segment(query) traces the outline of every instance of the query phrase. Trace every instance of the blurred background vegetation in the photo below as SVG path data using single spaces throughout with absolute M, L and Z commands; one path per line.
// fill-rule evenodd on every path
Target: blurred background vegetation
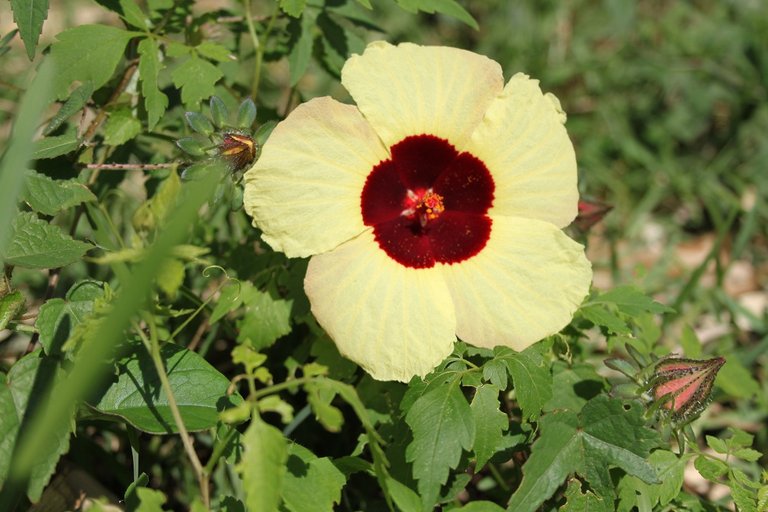
M 556 93 L 568 115 L 567 127 L 576 147 L 583 196 L 614 208 L 588 235 L 589 254 L 595 268 L 595 286 L 606 289 L 622 283 L 634 283 L 676 309 L 658 332 L 663 349 L 680 353 L 698 348 L 685 342 L 686 325 L 692 327 L 702 344 L 704 354 L 729 354 L 741 364 L 732 366 L 728 381 L 741 383 L 740 389 L 728 389 L 729 396 L 745 400 L 716 403 L 696 426 L 705 432 L 733 425 L 757 433 L 755 449 L 768 452 L 768 244 L 768 3 L 763 0 L 706 0 L 687 2 L 655 0 L 486 0 L 461 3 L 478 21 L 479 31 L 447 16 L 406 13 L 389 0 L 375 0 L 372 13 L 353 3 L 346 7 L 362 20 L 344 43 L 351 52 L 361 51 L 367 41 L 387 36 L 390 41 L 457 46 L 487 55 L 501 64 L 507 78 L 519 70 L 539 79 L 544 90 Z M 280 117 L 299 102 L 324 93 L 346 98 L 330 63 L 312 61 L 305 76 L 292 88 L 286 59 L 271 61 L 268 47 L 259 98 L 260 118 Z M 0 56 L 0 150 L 8 134 L 23 87 L 32 68 L 16 38 L 10 52 Z M 42 47 L 64 28 L 89 23 L 122 24 L 117 16 L 89 0 L 53 0 L 42 38 Z M 177 135 L 167 124 L 152 135 L 143 134 L 129 152 L 116 150 L 111 161 L 156 162 L 179 158 L 173 140 Z M 226 18 L 242 12 L 238 1 L 196 1 L 195 11 L 208 17 L 200 32 L 223 45 L 239 45 L 244 33 L 230 31 Z M 251 72 L 252 61 L 220 64 L 225 76 L 215 92 L 231 104 L 246 91 L 235 91 Z M 14 278 L 41 292 L 46 286 L 45 274 L 19 270 Z M 14 28 L 8 2 L 0 3 L 0 36 Z M 253 2 L 254 13 L 266 20 L 275 8 L 271 2 Z M 181 104 L 165 116 L 178 119 L 177 131 L 183 131 Z M 236 256 L 220 248 L 213 251 L 232 259 L 231 265 L 237 269 Z

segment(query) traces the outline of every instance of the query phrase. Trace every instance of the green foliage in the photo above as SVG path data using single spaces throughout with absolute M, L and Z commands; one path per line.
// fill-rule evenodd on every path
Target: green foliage
M 509 501 L 508 510 L 535 510 L 556 491 L 568 476 L 576 475 L 588 481 L 596 496 L 604 500 L 612 500 L 615 496 L 608 467 L 617 467 L 647 483 L 659 483 L 658 474 L 646 460 L 651 450 L 659 444 L 658 434 L 644 426 L 641 406 L 635 402 L 625 403 L 600 395 L 586 403 L 579 414 L 569 411 L 552 413 L 544 416 L 540 423 L 540 437 L 533 443 L 531 456 L 523 467 L 523 480 Z
M 759 280 L 766 268 L 768 131 L 766 44 L 768 12 L 760 2 L 649 3 L 426 0 L 291 0 L 231 2 L 210 13 L 194 0 L 114 0 L 59 2 L 10 0 L 16 30 L 0 35 L 0 63 L 7 69 L 0 120 L 10 137 L 0 144 L 0 260 L 0 511 L 27 510 L 57 474 L 77 465 L 135 511 L 465 510 L 471 512 L 542 510 L 582 511 L 721 510 L 765 511 L 768 500 L 765 379 L 766 313 L 750 301 L 765 295 Z M 350 103 L 338 81 L 345 61 L 375 39 L 455 46 L 482 53 L 501 63 L 506 77 L 521 70 L 539 79 L 543 90 L 556 92 L 569 117 L 566 126 L 576 148 L 583 192 L 614 208 L 597 225 L 579 232 L 593 259 L 596 286 L 565 330 L 523 351 L 469 347 L 462 343 L 432 374 L 407 384 L 374 382 L 340 354 L 314 319 L 302 285 L 308 262 L 271 252 L 242 210 L 242 173 L 252 165 L 276 124 L 300 103 L 325 94 Z M 651 364 L 675 353 L 684 358 L 726 358 L 711 393 L 716 404 L 671 436 L 649 394 Z M 731 493 L 716 502 L 686 483 L 685 465 Z M 686 263 L 685 248 L 709 240 L 694 263 Z M 747 265 L 753 277 L 733 283 Z M 90 495 L 103 511 L 108 500 Z

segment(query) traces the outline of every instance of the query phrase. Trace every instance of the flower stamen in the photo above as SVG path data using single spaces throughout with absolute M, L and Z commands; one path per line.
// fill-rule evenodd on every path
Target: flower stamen
M 418 217 L 419 224 L 421 228 L 425 228 L 429 222 L 438 218 L 445 209 L 442 196 L 436 193 L 431 188 L 426 190 L 418 191 L 407 190 L 406 197 L 404 201 L 405 208 L 401 213 L 402 216 L 411 219 L 415 219 Z

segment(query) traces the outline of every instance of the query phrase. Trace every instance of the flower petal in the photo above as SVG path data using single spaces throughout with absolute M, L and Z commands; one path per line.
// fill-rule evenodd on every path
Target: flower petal
M 507 84 L 503 92 L 490 106 L 482 122 L 474 133 L 466 150 L 482 160 L 492 175 L 496 185 L 494 205 L 489 214 L 524 217 L 544 220 L 561 227 L 568 225 L 576 215 L 578 198 L 576 161 L 573 146 L 563 125 L 565 116 L 553 95 L 543 95 L 536 81 L 523 74 L 516 74 Z
M 305 281 L 305 289 L 312 306 L 312 311 L 320 324 L 335 342 L 342 354 L 357 363 L 377 380 L 396 380 L 406 382 L 415 375 L 424 376 L 452 352 L 456 322 L 448 290 L 438 269 L 411 269 L 396 263 L 379 248 L 369 229 L 358 237 L 343 244 L 331 252 L 315 256 L 310 260 Z
M 376 134 L 354 106 L 346 105 L 327 97 L 314 99 L 299 106 L 274 129 L 257 162 L 245 175 L 244 205 L 246 210 L 254 219 L 254 224 L 264 231 L 262 237 L 273 249 L 284 252 L 290 257 L 302 257 L 330 250 L 364 230 L 360 204 L 360 195 L 367 176 L 375 164 L 389 156 Z
M 350 93 L 360 109 L 388 147 L 398 142 L 408 135 L 428 134 L 446 139 L 460 149 L 481 120 L 489 104 L 503 89 L 503 76 L 499 64 L 487 58 L 461 49 L 442 47 L 427 47 L 406 43 L 395 46 L 379 41 L 368 45 L 363 54 L 351 56 L 342 70 L 342 83 Z
M 552 224 L 537 220 L 494 216 L 489 243 L 477 256 L 461 263 L 442 267 L 456 308 L 457 334 L 463 341 L 481 347 L 507 346 L 520 350 L 549 335 L 557 332 L 569 323 L 574 312 L 587 294 L 592 277 L 591 266 L 584 254 L 584 247 L 569 238 Z

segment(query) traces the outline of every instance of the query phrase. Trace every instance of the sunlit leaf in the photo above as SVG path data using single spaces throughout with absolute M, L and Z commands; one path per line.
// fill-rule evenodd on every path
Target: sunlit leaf
M 286 508 L 292 512 L 314 512 L 324 510 L 330 511 L 341 502 L 341 490 L 346 482 L 346 478 L 343 473 L 336 468 L 329 458 L 325 457 L 319 458 L 306 449 L 295 443 L 288 448 L 288 458 L 286 462 L 287 471 L 285 475 L 282 495 Z
M 23 199 L 34 210 L 47 215 L 54 215 L 62 211 L 85 202 L 95 201 L 96 197 L 86 186 L 75 180 L 55 180 L 34 171 L 28 171 L 23 195 Z
M 503 433 L 509 427 L 509 419 L 506 414 L 499 410 L 499 389 L 494 385 L 483 385 L 477 389 L 470 405 L 475 425 L 475 435 L 473 446 L 476 458 L 476 469 L 480 470 L 501 445 Z
M 244 483 L 245 495 L 245 504 L 250 512 L 270 512 L 278 509 L 285 480 L 286 470 L 285 463 L 288 457 L 288 450 L 287 441 L 279 430 L 265 423 L 259 417 L 255 417 L 243 436 L 243 456 L 238 468 Z
M 10 5 L 13 12 L 13 17 L 19 30 L 19 34 L 24 44 L 28 56 L 31 61 L 34 58 L 39 37 L 42 31 L 43 24 L 48 15 L 49 0 L 11 0 Z

